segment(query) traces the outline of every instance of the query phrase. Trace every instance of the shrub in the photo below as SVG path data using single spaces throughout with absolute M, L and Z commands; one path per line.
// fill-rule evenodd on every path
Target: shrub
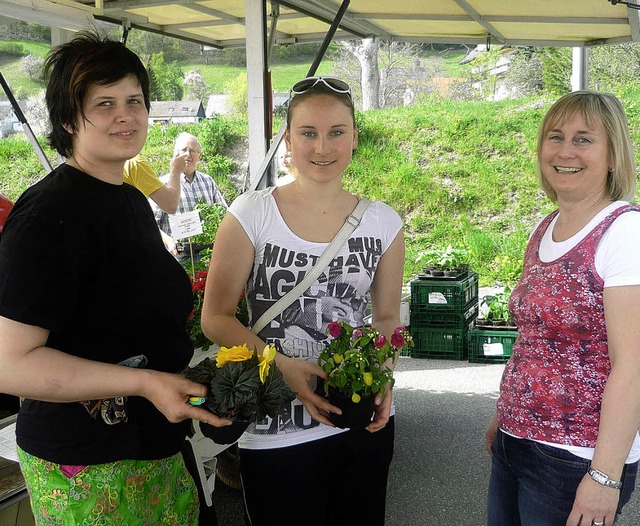
M 12 56 L 21 56 L 25 54 L 24 47 L 20 44 L 12 42 L 0 42 L 0 54 Z

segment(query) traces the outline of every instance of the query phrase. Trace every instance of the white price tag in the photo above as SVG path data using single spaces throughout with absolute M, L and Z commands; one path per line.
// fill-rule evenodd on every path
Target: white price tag
M 428 296 L 428 303 L 431 304 L 446 304 L 448 303 L 446 297 L 440 292 L 431 292 Z
M 504 351 L 502 343 L 483 343 L 483 354 L 486 356 L 502 356 Z
M 203 230 L 198 210 L 193 211 L 180 214 L 169 215 L 169 222 L 172 233 L 172 237 L 175 239 L 182 239 L 196 235 L 201 234 Z

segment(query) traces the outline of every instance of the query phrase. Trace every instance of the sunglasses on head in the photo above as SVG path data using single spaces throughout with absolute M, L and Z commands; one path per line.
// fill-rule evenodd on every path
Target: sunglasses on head
M 350 99 L 352 98 L 351 89 L 347 83 L 335 77 L 308 77 L 295 83 L 290 90 L 290 98 L 305 93 L 319 84 L 338 94 L 344 94 L 348 95 Z

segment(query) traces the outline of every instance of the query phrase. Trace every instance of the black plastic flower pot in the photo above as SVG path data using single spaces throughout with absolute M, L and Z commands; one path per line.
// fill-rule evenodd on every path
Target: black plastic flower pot
M 331 422 L 337 427 L 345 429 L 347 428 L 355 430 L 363 429 L 369 425 L 374 414 L 374 405 L 375 395 L 363 396 L 358 403 L 354 403 L 349 395 L 345 395 L 333 387 L 329 387 L 328 398 L 330 403 L 338 407 L 342 410 L 342 415 L 331 413 L 330 418 Z
M 208 424 L 200 423 L 200 428 L 203 435 L 208 438 L 214 441 L 215 443 L 223 445 L 235 443 L 249 426 L 250 422 L 244 421 L 233 421 L 231 425 L 222 427 L 217 427 Z

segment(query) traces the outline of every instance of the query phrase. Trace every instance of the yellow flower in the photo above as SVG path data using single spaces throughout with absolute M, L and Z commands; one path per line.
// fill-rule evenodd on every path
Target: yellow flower
M 222 347 L 216 355 L 216 365 L 219 369 L 229 362 L 241 362 L 250 359 L 253 355 L 253 351 L 248 349 L 247 345 L 245 344 L 239 346 L 234 346 L 230 348 Z
M 353 403 L 359 403 L 361 399 L 361 396 L 357 393 L 353 393 L 353 394 L 351 398 Z
M 258 358 L 259 362 L 259 373 L 261 382 L 264 384 L 268 375 L 269 371 L 270 363 L 275 359 L 276 353 L 276 348 L 272 345 L 266 345 L 261 354 Z
M 371 372 L 365 372 L 363 375 L 363 380 L 365 385 L 367 386 L 371 386 L 373 381 L 373 376 Z
M 340 364 L 343 360 L 343 356 L 341 354 L 335 353 L 333 357 L 334 361 L 336 364 Z

